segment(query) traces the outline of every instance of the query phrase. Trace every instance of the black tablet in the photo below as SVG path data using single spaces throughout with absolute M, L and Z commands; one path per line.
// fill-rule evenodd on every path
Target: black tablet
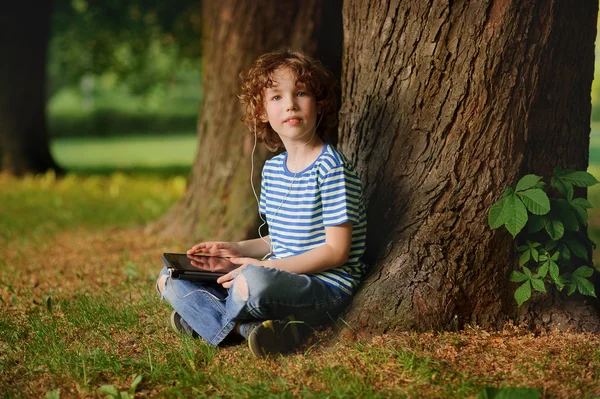
M 171 278 L 177 279 L 194 280 L 200 281 L 215 282 L 218 278 L 239 267 L 240 265 L 232 263 L 228 258 L 199 254 L 192 255 L 172 253 L 164 253 L 162 258 L 170 273 Z

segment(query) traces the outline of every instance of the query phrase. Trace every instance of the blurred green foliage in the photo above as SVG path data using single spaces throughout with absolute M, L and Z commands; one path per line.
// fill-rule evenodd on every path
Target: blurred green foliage
M 49 88 L 48 114 L 51 137 L 104 136 L 137 133 L 193 132 L 201 95 L 200 73 L 201 61 L 201 24 L 200 3 L 178 0 L 168 2 L 144 0 L 110 0 L 102 2 L 92 2 L 88 0 L 56 0 L 54 4 L 48 66 Z
M 52 30 L 49 52 L 49 63 L 50 91 L 51 95 L 64 86 L 78 85 L 84 75 L 108 75 L 125 84 L 136 94 L 147 93 L 156 83 L 171 81 L 180 68 L 198 67 L 201 54 L 201 25 L 200 2 L 177 0 L 167 2 L 155 0 L 108 0 L 100 2 L 93 2 L 86 0 L 55 0 L 52 15 Z

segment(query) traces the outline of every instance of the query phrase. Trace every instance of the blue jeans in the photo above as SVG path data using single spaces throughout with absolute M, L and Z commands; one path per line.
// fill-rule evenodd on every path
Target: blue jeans
M 310 326 L 317 326 L 333 321 L 338 313 L 349 304 L 351 297 L 315 277 L 259 266 L 249 265 L 239 273 L 245 277 L 248 287 L 248 296 L 244 298 L 234 284 L 227 290 L 218 284 L 167 278 L 162 296 L 187 323 L 195 331 L 212 346 L 218 345 L 232 330 L 238 321 L 281 319 L 290 315 Z M 159 277 L 169 274 L 166 267 L 161 270 Z

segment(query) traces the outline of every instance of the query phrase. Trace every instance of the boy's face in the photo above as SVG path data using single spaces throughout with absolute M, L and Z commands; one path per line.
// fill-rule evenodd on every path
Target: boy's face
M 296 86 L 296 77 L 294 73 L 287 68 L 282 68 L 275 71 L 272 76 L 273 86 L 265 89 L 265 105 L 266 117 L 263 118 L 263 122 L 269 122 L 274 131 L 278 134 L 285 146 L 298 143 L 304 143 L 309 140 L 315 128 L 317 117 L 317 106 L 315 97 L 302 85 Z

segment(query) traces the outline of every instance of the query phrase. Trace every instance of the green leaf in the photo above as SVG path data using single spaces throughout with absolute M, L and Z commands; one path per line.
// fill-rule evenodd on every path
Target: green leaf
M 506 198 L 507 204 L 507 213 L 505 226 L 514 238 L 522 229 L 526 224 L 528 219 L 527 210 L 523 203 L 516 194 L 512 194 Z
M 588 296 L 596 297 L 595 290 L 595 289 L 592 283 L 587 279 L 583 277 L 579 276 L 572 275 L 572 278 L 581 294 Z
M 575 270 L 572 274 L 573 277 L 583 277 L 587 278 L 591 277 L 594 271 L 595 270 L 590 267 L 586 266 L 582 266 Z
M 562 181 L 567 181 L 578 187 L 589 187 L 594 185 L 598 183 L 594 176 L 587 172 L 583 171 L 575 171 L 561 176 Z
M 564 232 L 564 226 L 563 224 L 560 220 L 552 219 L 547 222 L 547 223 L 545 227 L 552 240 L 558 240 L 563 236 Z
M 542 279 L 546 277 L 547 274 L 549 269 L 550 261 L 546 261 L 540 266 L 537 273 Z
M 543 177 L 539 176 L 533 174 L 529 174 L 524 176 L 518 181 L 515 191 L 523 191 L 531 188 L 535 186 L 542 178 Z
M 514 270 L 513 270 L 510 275 L 509 280 L 513 282 L 521 282 L 525 281 L 529 279 L 526 275 L 518 271 Z
M 567 283 L 566 282 L 565 286 L 567 289 L 567 295 L 569 296 L 571 295 L 576 291 L 577 287 L 575 283 L 571 282 Z
M 542 280 L 533 278 L 533 279 L 529 280 L 531 281 L 531 284 L 536 291 L 542 292 L 546 292 L 545 285 L 543 281 Z
M 502 195 L 502 199 L 503 198 L 510 195 L 514 193 L 514 191 L 510 186 L 506 188 Z
M 531 251 L 531 257 L 532 257 L 534 261 L 538 262 L 539 260 L 539 253 L 536 248 L 531 248 L 530 253 Z
M 52 390 L 47 392 L 45 396 L 46 399 L 60 399 L 60 390 L 56 389 L 57 390 Z
M 550 251 L 557 247 L 557 242 L 555 241 L 549 240 L 551 241 L 547 241 L 545 247 L 546 251 Z
M 531 278 L 533 274 L 529 268 L 525 267 L 523 267 L 524 272 L 527 277 L 530 278 Z
M 538 389 L 532 388 L 517 388 L 513 387 L 501 388 L 487 387 L 481 391 L 477 397 L 477 399 L 538 399 L 541 397 L 541 393 Z
M 104 385 L 99 388 L 98 389 L 99 392 L 104 393 L 108 395 L 118 398 L 120 397 L 120 394 L 117 388 L 113 385 Z
M 574 255 L 578 257 L 587 261 L 589 260 L 588 255 L 587 247 L 583 244 L 576 238 L 572 236 L 563 238 L 563 240 L 566 245 Z
M 553 280 L 557 280 L 557 279 L 559 275 L 559 269 L 558 264 L 551 260 L 550 259 L 549 264 L 550 268 L 549 269 L 550 275 Z
M 528 232 L 531 233 L 535 233 L 541 230 L 545 227 L 547 220 L 546 216 L 533 214 L 529 216 L 528 225 Z
M 570 201 L 571 206 L 572 205 L 576 205 L 584 208 L 586 209 L 590 209 L 594 207 L 590 204 L 590 202 L 583 198 L 576 198 Z
M 561 244 L 560 249 L 560 259 L 566 263 L 570 262 L 571 260 L 571 250 L 565 244 Z
M 556 251 L 550 258 L 551 260 L 556 261 L 558 260 L 560 255 L 560 251 Z
M 508 213 L 507 206 L 507 197 L 505 197 L 493 204 L 489 211 L 488 216 L 488 224 L 491 229 L 495 229 L 505 224 Z
M 561 275 L 563 276 L 560 276 L 555 279 L 555 283 L 559 291 L 563 291 L 562 290 L 569 281 L 565 276 L 566 275 Z
M 142 380 L 142 376 L 141 374 L 136 376 L 135 374 L 131 377 L 135 377 L 134 378 L 132 382 L 129 392 L 132 396 L 137 388 L 137 387 Z
M 579 231 L 579 223 L 577 218 L 575 214 L 573 213 L 572 208 L 567 200 L 564 199 L 552 200 L 552 210 L 550 213 L 550 219 L 557 219 L 561 221 L 566 229 L 572 231 Z
M 529 245 L 521 245 L 517 247 L 517 251 L 519 252 L 522 252 L 526 250 L 529 250 Z
M 526 301 L 531 297 L 531 287 L 530 280 L 524 282 L 514 293 L 514 297 L 517 302 L 519 307 Z
M 517 194 L 521 199 L 525 205 L 528 210 L 532 213 L 538 215 L 542 215 L 547 214 L 550 210 L 550 202 L 548 197 L 545 192 L 539 189 L 530 189 L 522 192 L 517 192 Z
M 531 251 L 532 250 L 528 249 L 526 251 L 522 253 L 519 259 L 519 263 L 522 267 L 524 265 L 530 260 L 531 256 Z
M 582 225 L 587 225 L 587 223 L 588 217 L 586 209 L 578 205 L 575 205 L 571 204 L 571 209 L 573 212 L 577 217 L 579 221 Z
M 562 180 L 560 177 L 552 177 L 551 186 L 553 187 L 569 200 L 573 199 L 573 186 L 570 182 Z

